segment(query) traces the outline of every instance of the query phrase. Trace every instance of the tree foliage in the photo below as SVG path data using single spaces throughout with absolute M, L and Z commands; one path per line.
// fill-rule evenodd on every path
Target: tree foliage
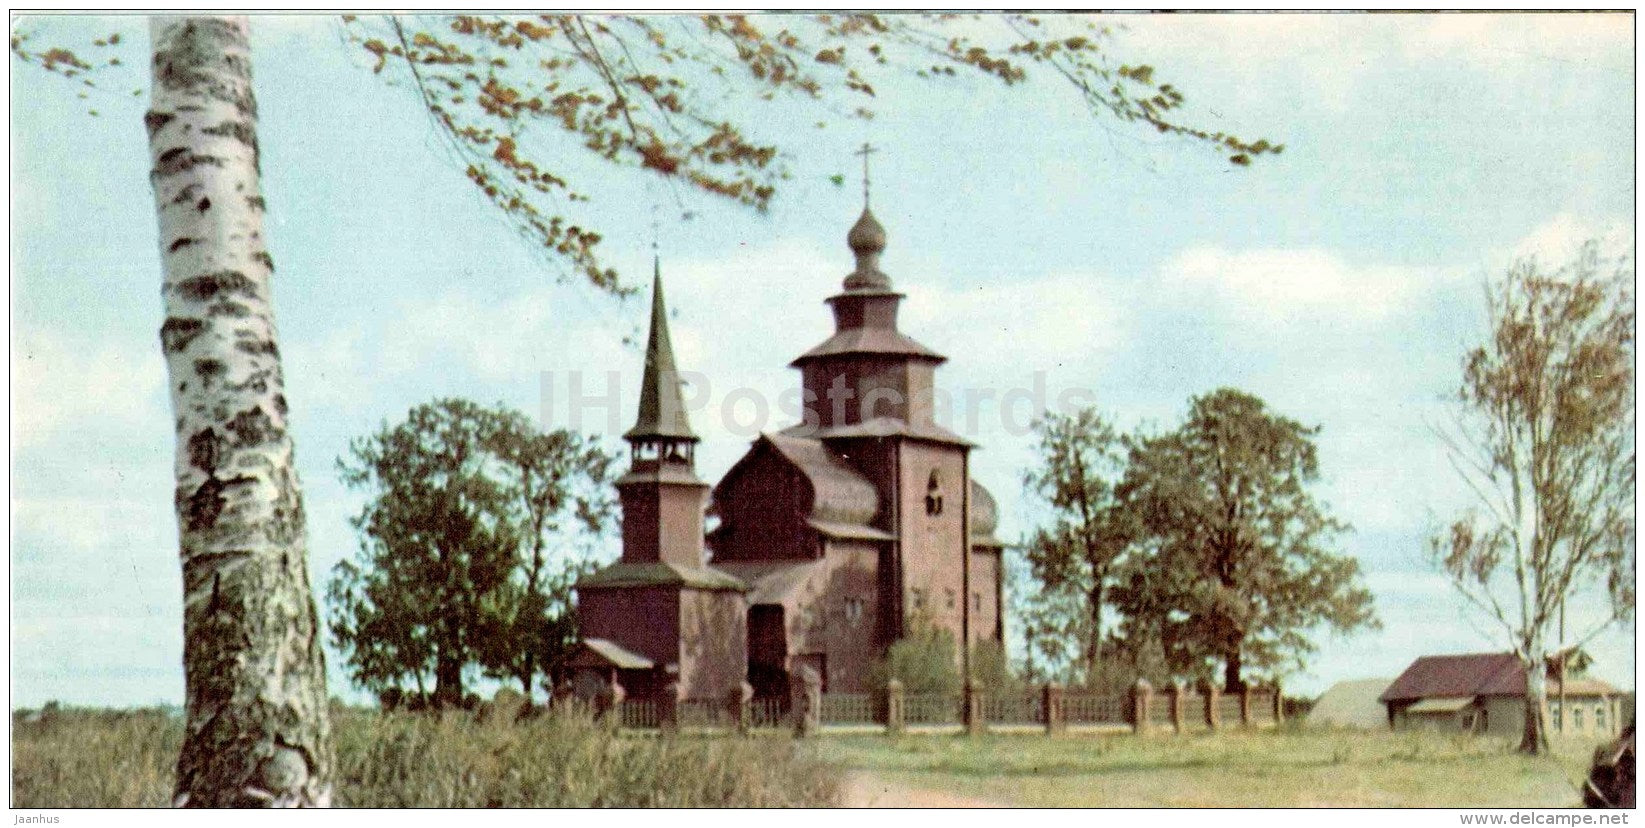
M 601 234 L 576 216 L 598 189 L 576 163 L 580 157 L 656 174 L 707 195 L 764 211 L 790 173 L 784 150 L 800 143 L 793 134 L 762 134 L 763 121 L 775 120 L 766 103 L 797 103 L 817 128 L 834 121 L 872 118 L 886 80 L 898 74 L 949 80 L 965 74 L 1016 87 L 1045 77 L 1067 83 L 1093 113 L 1211 146 L 1239 166 L 1283 146 L 1193 127 L 1180 119 L 1186 98 L 1174 84 L 1156 79 L 1153 66 L 1116 57 L 1114 31 L 1102 20 L 1088 16 L 978 15 L 566 15 L 533 16 L 345 17 L 349 41 L 367 54 L 376 73 L 413 88 L 463 172 L 518 231 L 600 289 L 621 293 L 628 290 L 597 255 Z
M 1610 624 L 1631 617 L 1635 601 L 1634 299 L 1632 262 L 1604 260 L 1591 242 L 1569 263 L 1549 273 L 1533 259 L 1518 262 L 1488 288 L 1489 339 L 1466 353 L 1458 392 L 1456 428 L 1443 434 L 1455 469 L 1476 495 L 1476 504 L 1431 540 L 1431 552 L 1460 594 L 1494 621 L 1527 670 L 1526 728 L 1520 749 L 1536 754 L 1548 747 L 1542 715 L 1544 672 L 1552 629 L 1567 599 L 1574 594 L 1596 594 L 1604 608 L 1597 626 L 1578 635 L 1579 643 Z
M 586 550 L 574 549 L 576 538 L 596 538 L 610 522 L 612 507 L 605 485 L 613 458 L 591 441 L 564 431 L 541 434 L 518 412 L 446 398 L 413 408 L 404 422 L 352 442 L 349 456 L 338 460 L 342 480 L 372 497 L 353 522 L 363 539 L 359 555 L 336 565 L 330 587 L 332 640 L 344 654 L 355 682 L 379 693 L 409 689 L 441 706 L 463 701 L 465 674 L 473 670 L 518 680 L 529 699 L 534 679 L 552 666 L 574 636 L 569 587 L 591 562 Z M 436 682 L 429 698 L 426 678 Z
M 1024 475 L 1025 487 L 1049 509 L 1048 524 L 1034 531 L 1025 547 L 1025 558 L 1038 595 L 1025 616 L 1028 644 L 1044 662 L 1070 665 L 1068 680 L 1090 682 L 1102 674 L 1100 667 L 1105 608 L 1114 572 L 1130 545 L 1129 517 L 1114 495 L 1125 466 L 1124 438 L 1093 408 L 1066 413 L 1048 413 L 1034 424 L 1038 463 Z
M 1319 476 L 1313 436 L 1318 432 L 1268 410 L 1259 398 L 1233 389 L 1222 389 L 1192 400 L 1187 421 L 1173 433 L 1135 441 L 1118 494 L 1136 527 L 1135 546 L 1113 595 L 1125 619 L 1119 632 L 1132 649 L 1153 649 L 1162 655 L 1164 669 L 1174 676 L 1204 678 L 1220 663 L 1228 691 L 1239 689 L 1248 668 L 1275 674 L 1297 666 L 1315 647 L 1309 635 L 1322 625 L 1341 632 L 1376 625 L 1370 593 L 1360 584 L 1358 562 L 1333 551 L 1333 540 L 1347 528 L 1314 499 L 1308 488 Z
M 870 669 L 870 681 L 875 687 L 883 689 L 892 678 L 900 681 L 908 694 L 950 694 L 959 692 L 964 685 L 957 665 L 958 654 L 955 636 L 948 629 L 936 626 L 925 619 L 912 619 L 908 634 L 894 642 Z

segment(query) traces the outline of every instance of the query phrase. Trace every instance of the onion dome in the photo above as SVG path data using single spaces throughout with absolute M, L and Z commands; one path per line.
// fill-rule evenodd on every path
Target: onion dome
M 856 268 L 844 281 L 845 290 L 884 290 L 890 288 L 890 280 L 878 267 L 880 255 L 886 246 L 887 236 L 884 228 L 866 206 L 861 216 L 848 233 L 847 242 L 856 259 Z

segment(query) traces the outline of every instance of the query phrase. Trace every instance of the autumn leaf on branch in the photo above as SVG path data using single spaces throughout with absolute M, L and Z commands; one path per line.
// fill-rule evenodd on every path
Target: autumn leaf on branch
M 890 79 L 899 75 L 949 82 L 968 76 L 1020 87 L 1045 79 L 1069 84 L 1098 118 L 1136 124 L 1207 147 L 1242 168 L 1284 146 L 1191 126 L 1180 119 L 1187 98 L 1148 64 L 1114 61 L 1113 32 L 1097 17 L 1067 15 L 764 15 L 712 14 L 647 16 L 605 15 L 344 17 L 347 40 L 369 56 L 371 71 L 413 87 L 466 175 L 514 228 L 539 249 L 601 290 L 621 296 L 632 291 L 598 256 L 601 233 L 572 218 L 598 184 L 573 179 L 575 154 L 658 175 L 685 188 L 764 212 L 789 175 L 789 135 L 765 135 L 764 104 L 819 107 L 832 118 L 806 120 L 817 125 L 872 119 Z

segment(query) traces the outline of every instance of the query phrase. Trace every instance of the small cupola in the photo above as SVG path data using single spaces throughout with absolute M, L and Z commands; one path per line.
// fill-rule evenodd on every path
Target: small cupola
M 844 279 L 844 288 L 849 291 L 858 290 L 888 290 L 891 286 L 890 280 L 879 268 L 879 258 L 885 248 L 887 239 L 886 231 L 867 206 L 848 234 L 847 241 L 856 259 L 856 269 Z

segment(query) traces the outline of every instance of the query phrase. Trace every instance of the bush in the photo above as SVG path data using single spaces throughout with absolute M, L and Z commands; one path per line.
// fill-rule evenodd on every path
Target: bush
M 962 683 L 956 664 L 957 659 L 955 638 L 948 630 L 924 625 L 917 627 L 907 636 L 893 643 L 871 670 L 870 681 L 878 689 L 884 689 L 892 677 L 902 682 L 905 692 L 911 694 L 952 694 L 961 691 Z
M 443 714 L 380 713 L 352 710 L 340 713 L 334 723 L 337 757 L 337 805 L 358 807 L 816 807 L 836 804 L 837 782 L 833 771 L 802 753 L 788 736 L 654 738 L 642 735 L 621 736 L 583 715 L 549 714 L 515 722 L 454 712 Z M 46 721 L 14 724 L 13 807 L 165 807 L 169 802 L 183 722 L 160 714 L 103 714 L 74 712 Z

